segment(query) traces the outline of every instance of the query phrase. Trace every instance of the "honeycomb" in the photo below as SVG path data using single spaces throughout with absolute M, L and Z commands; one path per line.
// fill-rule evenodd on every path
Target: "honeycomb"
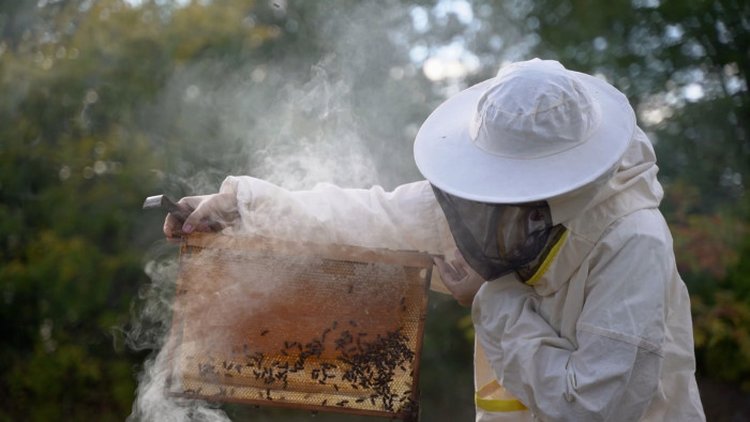
M 358 247 L 286 242 L 257 237 L 232 237 L 214 234 L 194 234 L 183 240 L 172 322 L 168 345 L 171 371 L 167 388 L 170 394 L 215 401 L 379 416 L 410 421 L 418 418 L 418 371 L 432 262 L 430 255 L 415 252 L 368 249 Z

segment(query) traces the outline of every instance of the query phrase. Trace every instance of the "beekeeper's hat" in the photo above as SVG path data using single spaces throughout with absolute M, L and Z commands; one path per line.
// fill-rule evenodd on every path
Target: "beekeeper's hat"
M 425 121 L 418 132 L 414 146 L 415 161 L 423 176 L 439 189 L 458 197 L 482 202 L 511 204 L 541 200 L 564 194 L 592 182 L 614 167 L 622 156 L 634 133 L 635 119 L 633 110 L 623 94 L 604 81 L 589 75 L 567 70 L 557 61 L 535 59 L 506 66 L 493 78 L 468 88 L 445 101 Z

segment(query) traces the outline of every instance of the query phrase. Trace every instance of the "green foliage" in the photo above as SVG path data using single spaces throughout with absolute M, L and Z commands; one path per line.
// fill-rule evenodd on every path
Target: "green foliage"
M 733 292 L 726 289 L 716 292 L 710 305 L 705 303 L 701 297 L 693 297 L 695 343 L 700 359 L 701 369 L 717 379 L 738 383 L 746 391 L 750 391 L 750 335 L 750 308 L 747 299 L 741 299 Z
M 702 369 L 706 373 L 717 379 L 738 383 L 745 391 L 750 391 L 750 338 L 750 262 L 746 259 L 739 259 L 729 267 L 726 275 L 700 295 L 693 295 L 694 330 L 696 347 Z M 739 255 L 745 257 L 750 256 L 750 236 L 745 236 L 739 248 Z
M 144 195 L 152 189 L 156 181 L 149 171 L 153 157 L 143 136 L 124 127 L 127 106 L 114 100 L 119 93 L 112 90 L 115 85 L 128 92 L 132 102 L 149 90 L 136 75 L 126 75 L 101 65 L 100 59 L 92 59 L 92 46 L 67 38 L 54 46 L 23 39 L 15 46 L 3 42 L 5 50 L 0 59 L 3 71 L 0 122 L 0 231 L 2 264 L 0 275 L 4 303 L 0 310 L 0 330 L 4 339 L 0 355 L 0 395 L 4 396 L 0 417 L 16 420 L 52 420 L 64 415 L 82 421 L 97 413 L 102 420 L 120 420 L 130 407 L 134 382 L 132 368 L 137 356 L 113 349 L 112 328 L 125 323 L 130 299 L 143 279 L 137 242 L 132 235 L 141 225 L 136 211 Z
M 112 345 L 122 341 L 112 331 L 127 324 L 130 305 L 145 277 L 142 270 L 142 249 L 158 237 L 158 223 L 138 212 L 143 198 L 160 188 L 155 172 L 164 153 L 138 125 L 140 108 L 151 101 L 177 63 L 199 54 L 206 44 L 229 43 L 226 26 L 197 43 L 181 43 L 180 33 L 210 17 L 185 9 L 167 37 L 162 33 L 155 6 L 131 9 L 116 1 L 99 1 L 89 5 L 73 1 L 35 10 L 35 6 L 1 10 L 4 37 L 0 42 L 0 93 L 0 248 L 0 282 L 3 304 L 0 308 L 0 332 L 4 338 L 0 354 L 0 420 L 55 420 L 63 417 L 74 420 L 121 420 L 129 413 L 135 388 L 135 367 L 144 356 Z M 12 22 L 25 16 L 35 24 L 17 29 Z

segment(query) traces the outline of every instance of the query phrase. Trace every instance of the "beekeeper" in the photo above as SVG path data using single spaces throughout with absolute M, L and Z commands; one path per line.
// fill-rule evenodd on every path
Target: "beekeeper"
M 389 193 L 377 186 L 370 189 L 346 189 L 322 184 L 312 190 L 291 192 L 254 177 L 227 177 L 218 194 L 181 200 L 195 210 L 182 226 L 170 216 L 163 227 L 167 236 L 208 228 L 207 221 L 222 221 L 230 231 L 377 247 L 421 250 L 447 257 L 435 260 L 444 286 L 462 304 L 471 305 L 476 336 L 475 355 L 476 409 L 477 421 L 524 420 L 577 421 L 607 420 L 696 421 L 705 420 L 696 383 L 689 295 L 676 269 L 671 235 L 658 207 L 662 197 L 652 145 L 636 124 L 634 113 L 623 94 L 599 78 L 565 69 L 559 62 L 534 59 L 502 67 L 497 76 L 460 92 L 439 106 L 422 125 L 414 145 L 415 161 L 426 180 L 401 186 Z

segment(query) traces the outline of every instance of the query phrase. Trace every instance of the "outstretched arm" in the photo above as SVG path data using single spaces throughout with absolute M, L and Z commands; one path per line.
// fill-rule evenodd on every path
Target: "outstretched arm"
M 423 181 L 403 185 L 388 193 L 378 186 L 367 189 L 346 189 L 328 184 L 320 184 L 311 190 L 299 191 L 289 191 L 262 180 L 244 176 L 240 177 L 228 177 L 222 185 L 220 193 L 231 193 L 236 199 L 240 222 L 233 227 L 238 231 L 294 240 L 302 239 L 322 243 L 337 243 L 369 247 L 425 251 L 432 253 L 441 253 L 452 244 L 447 225 L 428 183 Z
M 191 213 L 184 222 L 171 215 L 167 216 L 164 226 L 164 235 L 173 240 L 185 233 L 196 231 L 214 231 L 226 228 L 237 233 L 249 233 L 290 240 L 302 240 L 323 243 L 339 243 L 366 247 L 415 250 L 438 254 L 443 254 L 454 246 L 444 217 L 427 181 L 410 183 L 397 187 L 393 192 L 387 192 L 378 186 L 367 189 L 346 189 L 323 183 L 311 190 L 290 191 L 263 180 L 245 176 L 238 177 L 230 176 L 225 180 L 217 194 L 181 198 L 179 204 Z

